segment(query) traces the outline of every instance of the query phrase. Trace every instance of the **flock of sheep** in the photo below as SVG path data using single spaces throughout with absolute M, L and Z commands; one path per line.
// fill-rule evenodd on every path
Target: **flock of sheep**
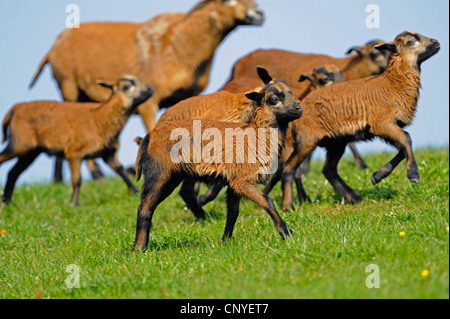
M 307 169 L 311 154 L 318 145 L 328 151 L 322 173 L 340 195 L 350 203 L 360 202 L 363 198 L 342 180 L 336 169 L 347 145 L 351 147 L 358 167 L 367 167 L 351 142 L 378 137 L 398 148 L 398 154 L 372 175 L 373 185 L 387 177 L 402 160 L 406 158 L 407 175 L 411 182 L 419 183 L 420 177 L 409 134 L 402 129 L 413 120 L 419 95 L 421 64 L 440 50 L 439 42 L 412 31 L 401 32 L 392 42 L 372 41 L 362 46 L 352 47 L 345 58 L 333 58 L 324 55 L 295 53 L 281 50 L 257 50 L 238 60 L 226 85 L 216 93 L 198 96 L 207 85 L 214 54 L 221 41 L 239 25 L 262 25 L 265 13 L 254 0 L 203 0 L 187 13 L 172 13 L 162 14 L 144 23 L 85 23 L 78 29 L 68 29 L 62 32 L 42 62 L 30 86 L 34 85 L 45 65 L 49 63 L 65 102 L 39 101 L 14 105 L 2 121 L 3 142 L 9 142 L 0 154 L 0 164 L 14 158 L 19 159 L 9 172 L 3 195 L 3 203 L 10 203 L 17 178 L 43 152 L 56 156 L 55 181 L 62 180 L 61 163 L 63 158 L 70 163 L 73 190 L 70 205 L 77 205 L 81 183 L 80 164 L 85 159 L 94 177 L 102 175 L 94 159 L 101 158 L 119 174 L 131 192 L 138 191 L 117 158 L 119 136 L 129 117 L 136 112 L 141 116 L 149 133 L 143 138 L 136 139 L 139 149 L 135 166 L 136 178 L 145 177 L 137 217 L 135 250 L 144 250 L 147 246 L 152 217 L 157 206 L 181 184 L 180 196 L 197 218 L 204 219 L 206 214 L 202 206 L 215 198 L 223 187 L 227 187 L 227 218 L 223 241 L 231 237 L 239 211 L 240 198 L 245 197 L 266 210 L 283 239 L 293 233 L 280 216 L 268 195 L 275 184 L 281 180 L 283 196 L 282 209 L 289 210 L 293 203 L 292 182 L 296 183 L 299 201 L 310 200 L 302 185 L 302 175 Z M 196 159 L 194 152 L 183 153 L 181 162 L 174 162 L 170 154 L 177 141 L 169 139 L 174 130 L 182 128 L 193 137 L 196 120 L 201 120 L 202 129 L 213 129 L 223 138 L 227 129 L 240 130 L 246 135 L 276 146 L 275 154 L 267 151 L 255 161 L 208 161 Z M 225 150 L 225 142 L 210 146 L 210 140 L 197 141 L 190 139 L 187 144 L 202 146 L 217 153 Z M 252 148 L 233 140 L 234 151 L 243 151 L 247 160 Z M 261 170 L 270 162 L 278 162 L 276 173 L 271 175 Z M 203 195 L 198 196 L 199 182 L 205 182 L 212 187 Z M 158 108 L 169 107 L 156 124 Z M 274 140 L 270 129 L 277 129 L 278 134 Z M 257 185 L 262 183 L 267 184 L 262 192 Z

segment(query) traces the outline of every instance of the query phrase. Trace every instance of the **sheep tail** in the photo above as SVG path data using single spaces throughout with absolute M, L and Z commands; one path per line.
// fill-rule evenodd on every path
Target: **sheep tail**
M 149 133 L 140 141 L 139 146 L 139 148 L 135 166 L 136 168 L 136 181 L 139 181 L 141 177 L 142 173 L 142 169 L 144 164 L 144 159 L 146 156 L 150 140 L 150 133 Z
M 43 70 L 43 69 L 48 62 L 49 64 L 48 53 L 41 62 L 38 69 L 33 77 L 33 78 L 29 86 L 29 90 L 30 89 L 33 87 L 37 80 Z
M 11 109 L 6 115 L 3 121 L 2 128 L 3 137 L 2 138 L 2 143 L 5 143 L 8 139 L 8 128 L 10 125 L 10 123 L 14 114 L 14 109 Z

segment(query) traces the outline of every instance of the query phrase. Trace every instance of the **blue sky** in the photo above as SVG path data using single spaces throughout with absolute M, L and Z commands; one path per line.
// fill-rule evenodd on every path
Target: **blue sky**
M 322 53 L 337 57 L 343 57 L 348 48 L 354 45 L 361 45 L 374 38 L 391 41 L 403 30 L 412 30 L 441 41 L 442 50 L 422 66 L 422 89 L 415 121 L 407 130 L 411 134 L 415 149 L 430 146 L 448 146 L 449 136 L 449 2 L 445 0 L 422 1 L 414 0 L 367 1 L 361 0 L 318 0 L 314 1 L 292 0 L 257 0 L 266 13 L 266 23 L 260 27 L 240 27 L 228 36 L 217 50 L 208 88 L 202 93 L 211 93 L 220 88 L 229 76 L 232 65 L 240 57 L 258 48 L 275 48 L 301 52 Z M 70 4 L 78 4 L 81 22 L 102 21 L 118 21 L 143 22 L 163 12 L 186 12 L 198 2 L 197 0 L 41 0 L 0 0 L 0 38 L 2 43 L 0 53 L 0 116 L 2 120 L 10 107 L 18 102 L 38 100 L 60 100 L 59 93 L 48 65 L 33 89 L 28 91 L 29 83 L 41 60 L 51 47 L 58 34 L 64 29 L 67 16 L 66 7 Z M 121 135 L 120 161 L 126 166 L 134 163 L 137 147 L 132 140 L 135 136 L 142 136 L 146 133 L 140 119 L 136 115 L 128 123 Z M 32 167 L 21 176 L 20 182 L 50 181 L 53 160 L 42 154 Z M 374 3 L 380 7 L 380 28 L 367 29 L 365 22 L 368 15 L 365 7 Z M 393 148 L 377 141 L 365 143 L 358 143 L 357 147 L 363 152 L 393 151 Z M 0 166 L 0 183 L 5 184 L 7 171 L 14 164 L 13 160 Z M 83 166 L 83 178 L 88 178 L 87 168 Z M 67 165 L 65 166 L 66 180 L 70 177 Z M 110 169 L 103 165 L 105 173 L 112 174 Z

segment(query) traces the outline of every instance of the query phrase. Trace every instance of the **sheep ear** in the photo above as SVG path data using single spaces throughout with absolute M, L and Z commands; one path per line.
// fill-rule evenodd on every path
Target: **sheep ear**
M 245 96 L 249 99 L 258 103 L 261 103 L 263 99 L 264 95 L 258 92 L 249 92 L 251 93 L 246 93 Z
M 381 51 L 385 50 L 396 53 L 398 50 L 397 45 L 393 43 L 386 43 L 373 47 L 376 49 Z
M 257 68 L 257 72 L 260 78 L 264 83 L 266 85 L 268 84 L 273 80 L 266 69 L 259 66 Z
M 114 90 L 114 85 L 112 83 L 104 81 L 98 80 L 95 82 L 99 85 L 109 89 Z
M 362 56 L 365 54 L 364 51 L 363 47 L 359 46 L 353 46 L 355 47 L 351 47 L 346 53 L 348 55 L 354 51 L 358 53 L 361 57 Z
M 143 138 L 141 137 L 136 137 L 132 140 L 139 146 L 141 143 Z
M 298 82 L 304 82 L 302 81 L 309 80 L 312 84 L 314 80 L 311 73 L 302 73 L 299 78 Z

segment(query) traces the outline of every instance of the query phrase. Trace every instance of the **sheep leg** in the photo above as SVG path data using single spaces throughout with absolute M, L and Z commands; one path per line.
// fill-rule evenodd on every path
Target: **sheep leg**
M 371 179 L 373 184 L 374 185 L 375 185 L 390 174 L 406 156 L 404 151 L 402 150 L 401 149 L 391 161 L 383 166 L 377 171 L 373 174 Z
M 242 195 L 261 207 L 266 210 L 266 211 L 272 219 L 276 227 L 278 232 L 283 239 L 290 236 L 294 233 L 287 225 L 278 213 L 273 202 L 268 196 L 263 194 L 261 190 L 255 185 L 247 185 L 239 189 L 243 190 L 241 192 Z
M 208 189 L 205 194 L 200 195 L 198 200 L 200 205 L 203 206 L 212 201 L 217 197 L 223 187 L 220 185 L 214 185 L 214 186 Z
M 355 160 L 356 167 L 361 169 L 365 169 L 368 168 L 368 167 L 364 160 L 358 152 L 354 144 L 355 143 L 349 143 L 348 145 L 352 152 Z
M 334 141 L 332 146 L 327 146 L 327 153 L 326 160 L 322 172 L 326 178 L 339 194 L 345 198 L 350 204 L 354 204 L 362 201 L 362 196 L 360 195 L 345 183 L 342 179 L 338 174 L 337 169 L 338 164 L 345 151 L 346 143 L 337 143 Z
M 78 200 L 81 184 L 81 171 L 80 173 L 81 160 L 78 158 L 72 158 L 68 160 L 71 171 L 71 175 L 73 190 L 71 200 L 68 205 L 69 206 L 71 207 L 78 206 Z
M 86 160 L 86 163 L 91 173 L 92 178 L 96 180 L 102 179 L 105 177 L 99 166 L 95 160 Z
M 197 182 L 195 182 L 193 189 L 194 192 L 196 197 L 198 197 L 198 195 L 200 190 L 201 184 L 198 180 Z
M 304 189 L 302 181 L 302 176 L 303 176 L 305 172 L 302 168 L 303 164 L 296 169 L 294 176 L 294 180 L 296 185 L 297 191 L 297 198 L 299 202 L 302 202 L 306 200 L 310 202 L 310 200 Z M 306 160 L 311 159 L 311 153 L 306 159 Z M 309 168 L 309 163 L 308 166 Z
M 410 181 L 414 183 L 420 183 L 420 175 L 417 163 L 414 157 L 412 149 L 412 142 L 411 138 L 409 134 L 398 127 L 393 127 L 395 128 L 383 134 L 385 140 L 390 143 L 394 145 L 400 152 L 389 162 L 382 167 L 376 172 L 372 176 L 372 182 L 374 185 L 378 183 L 383 179 L 389 175 L 401 161 L 405 158 L 407 159 L 407 176 Z
M 241 198 L 242 197 L 235 193 L 233 189 L 229 187 L 227 190 L 227 216 L 226 225 L 223 237 L 222 238 L 222 242 L 225 246 L 227 239 L 231 238 L 235 224 L 239 214 L 239 207 Z
M 63 159 L 61 158 L 56 157 L 55 160 L 54 166 L 53 181 L 55 183 L 62 183 L 63 181 Z
M 312 153 L 306 157 L 301 166 L 297 169 L 298 173 L 296 171 L 296 174 L 305 175 L 309 172 L 310 168 L 311 161 L 312 157 Z
M 295 151 L 291 156 L 285 165 L 283 170 L 282 177 L 282 193 L 283 200 L 282 207 L 283 211 L 287 211 L 288 209 L 293 208 L 292 199 L 292 184 L 294 177 L 295 171 L 302 163 L 306 158 L 313 150 L 315 148 L 303 147 L 299 151 Z M 300 177 L 300 189 L 298 189 L 298 199 L 300 202 L 307 201 L 311 201 L 304 190 Z
M 206 213 L 201 207 L 198 202 L 195 191 L 195 180 L 189 178 L 184 180 L 180 189 L 179 194 L 185 203 L 187 207 L 191 210 L 196 218 L 200 220 L 205 220 L 206 218 Z
M 122 178 L 122 179 L 126 184 L 130 192 L 130 193 L 135 194 L 139 192 L 139 191 L 131 181 L 128 176 L 125 169 L 123 167 L 119 161 L 117 157 L 117 152 L 114 152 L 114 154 L 110 156 L 103 160 Z
M 155 97 L 153 97 L 139 106 L 137 110 L 141 117 L 145 126 L 149 133 L 155 126 L 156 122 L 156 117 L 158 110 L 158 105 L 153 101 L 155 101 Z
M 139 251 L 144 251 L 148 244 L 150 231 L 152 223 L 152 219 L 154 212 L 158 205 L 168 197 L 182 181 L 181 179 L 170 179 L 166 180 L 160 179 L 159 174 L 152 173 L 146 180 L 143 187 L 142 192 L 141 202 L 138 209 L 137 218 L 136 235 L 134 245 L 134 252 Z
M 3 196 L 2 201 L 7 205 L 10 203 L 15 185 L 18 178 L 32 163 L 37 157 L 41 152 L 34 152 L 28 153 L 19 157 L 17 162 L 9 172 L 8 175 L 7 182 L 5 187 Z
M 281 180 L 282 173 L 282 169 L 280 167 L 272 177 L 266 186 L 265 186 L 263 190 L 263 194 L 268 195 L 279 181 Z

